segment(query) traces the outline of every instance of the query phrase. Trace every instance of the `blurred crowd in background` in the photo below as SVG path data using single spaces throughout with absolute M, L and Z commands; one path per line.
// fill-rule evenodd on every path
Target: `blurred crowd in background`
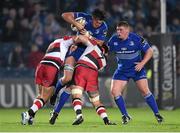
M 1 0 L 0 3 L 0 67 L 5 68 L 9 67 L 16 68 L 35 68 L 43 56 L 48 45 L 54 40 L 65 35 L 69 35 L 73 34 L 69 24 L 68 24 L 61 18 L 61 14 L 68 11 L 79 12 L 85 12 L 91 14 L 92 11 L 97 8 L 101 10 L 105 11 L 106 17 L 106 21 L 109 27 L 108 38 L 115 32 L 115 27 L 117 22 L 121 20 L 126 20 L 132 25 L 132 30 L 146 37 L 156 33 L 160 33 L 160 0 Z M 167 32 L 177 35 L 176 44 L 178 46 L 177 50 L 177 64 L 178 72 L 180 75 L 180 56 L 178 53 L 180 53 L 180 13 L 180 0 L 167 0 Z

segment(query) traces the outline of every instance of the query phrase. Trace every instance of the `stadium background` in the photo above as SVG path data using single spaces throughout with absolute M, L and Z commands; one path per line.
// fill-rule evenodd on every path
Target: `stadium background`
M 109 27 L 108 38 L 115 32 L 115 25 L 120 20 L 127 20 L 132 26 L 132 30 L 148 39 L 151 44 L 154 45 L 155 51 L 157 47 L 156 55 L 159 57 L 154 57 L 146 67 L 149 71 L 149 82 L 152 90 L 160 107 L 164 109 L 174 109 L 180 107 L 180 29 L 180 1 L 176 0 L 167 0 L 167 33 L 162 35 L 160 32 L 160 0 L 75 0 L 50 0 L 2 0 L 0 2 L 0 108 L 28 107 L 32 104 L 32 100 L 36 95 L 36 91 L 34 83 L 34 70 L 37 64 L 41 59 L 49 43 L 55 39 L 63 36 L 73 34 L 68 24 L 62 20 L 61 13 L 68 11 L 78 11 L 90 13 L 93 9 L 98 8 L 105 11 L 107 17 L 106 21 Z M 100 90 L 102 94 L 101 99 L 106 106 L 115 106 L 109 92 L 111 76 L 116 66 L 115 62 L 114 55 L 110 54 L 109 59 L 109 63 L 105 70 L 100 73 Z M 135 87 L 134 83 L 130 82 L 124 94 L 128 107 L 133 107 L 146 106 L 144 100 L 140 95 L 140 94 Z M 170 62 L 169 64 L 165 65 L 166 61 L 163 56 L 163 46 L 170 46 L 171 53 L 167 55 Z M 170 80 L 170 89 L 163 90 L 161 85 L 163 84 L 163 79 Z M 84 99 L 85 106 L 91 106 L 85 95 Z M 171 70 L 164 72 L 163 70 L 171 67 Z M 70 101 L 65 106 L 70 106 Z M 166 75 L 170 75 L 169 79 L 168 79 Z M 159 65 L 156 71 L 156 65 Z M 164 95 L 162 91 L 166 91 Z M 164 65 L 166 68 L 162 69 Z M 158 78 L 155 73 L 159 75 Z M 157 64 L 156 59 L 159 63 Z

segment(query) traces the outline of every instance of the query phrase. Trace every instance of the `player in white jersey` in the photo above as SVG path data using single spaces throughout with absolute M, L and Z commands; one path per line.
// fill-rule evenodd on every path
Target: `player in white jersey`
M 50 97 L 52 96 L 58 77 L 58 73 L 61 67 L 63 66 L 66 54 L 70 46 L 75 43 L 78 43 L 77 36 L 74 36 L 70 37 L 66 36 L 64 37 L 56 40 L 50 44 L 47 50 L 45 55 L 42 60 L 38 65 L 36 69 L 35 76 L 35 82 L 39 90 L 39 93 L 37 97 L 34 101 L 32 106 L 31 106 L 27 112 L 22 112 L 21 117 L 22 115 L 22 121 L 20 122 L 24 125 L 29 124 L 33 124 L 33 119 L 35 115 L 35 113 L 45 105 Z

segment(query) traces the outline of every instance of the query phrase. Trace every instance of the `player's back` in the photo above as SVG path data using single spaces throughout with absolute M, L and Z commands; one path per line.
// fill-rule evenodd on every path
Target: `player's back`
M 96 45 L 88 47 L 86 49 L 80 58 L 77 63 L 80 64 L 84 64 L 96 70 L 100 70 L 104 68 L 106 65 L 107 61 L 105 55 L 103 54 L 103 50 L 99 45 Z
M 72 37 L 63 37 L 65 38 L 57 39 L 55 41 L 50 44 L 46 51 L 46 53 L 41 62 L 42 63 L 49 63 L 55 65 L 59 70 L 59 67 L 63 65 L 67 51 L 68 51 L 70 45 L 74 44 L 73 43 Z

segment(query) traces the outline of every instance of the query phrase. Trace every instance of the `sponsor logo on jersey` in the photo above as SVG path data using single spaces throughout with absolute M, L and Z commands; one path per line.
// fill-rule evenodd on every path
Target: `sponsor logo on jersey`
M 97 30 L 96 29 L 95 34 L 99 34 L 99 30 Z
M 126 47 L 122 47 L 124 48 L 122 48 L 120 49 L 124 51 L 128 49 Z
M 114 42 L 114 46 L 117 46 L 118 44 L 118 42 Z
M 129 45 L 131 46 L 134 46 L 134 42 L 132 41 L 131 40 Z

